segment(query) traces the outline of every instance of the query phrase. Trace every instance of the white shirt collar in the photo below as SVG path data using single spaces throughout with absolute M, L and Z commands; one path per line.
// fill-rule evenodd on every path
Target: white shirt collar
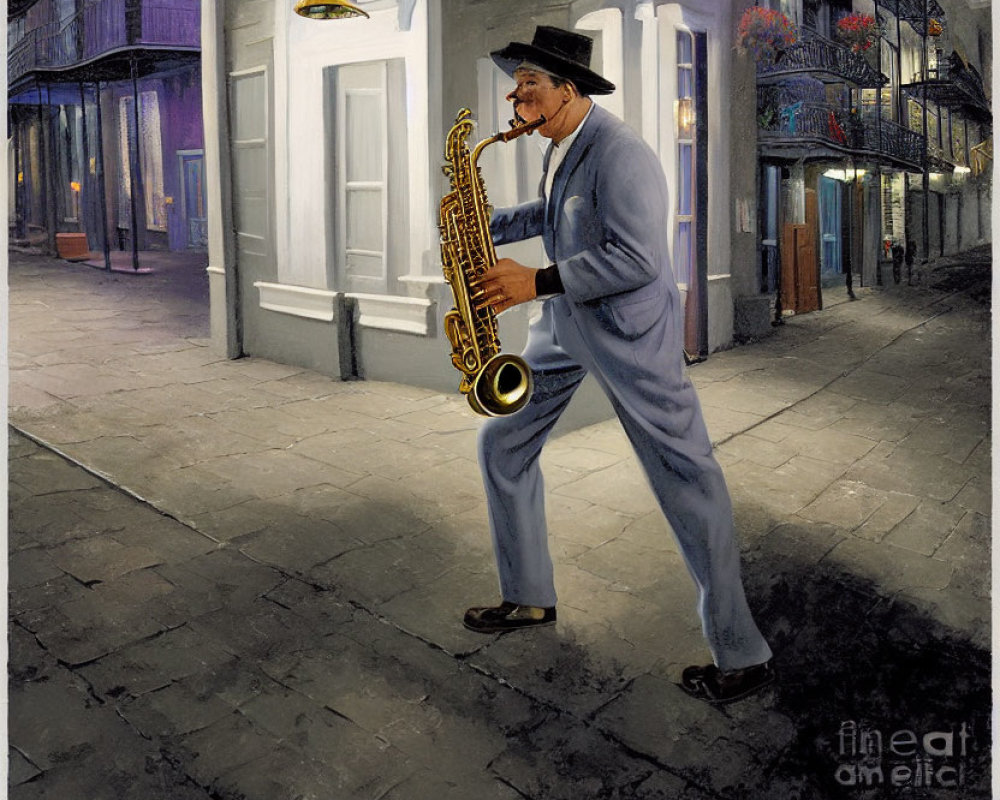
M 592 112 L 595 104 L 591 99 L 590 105 L 584 117 L 573 131 L 569 134 L 558 144 L 553 142 L 555 150 L 554 154 L 560 151 L 564 154 L 577 136 L 582 127 Z
M 576 137 L 593 110 L 595 104 L 592 100 L 590 106 L 584 117 L 573 131 L 557 144 L 553 142 L 544 184 L 546 203 L 550 197 L 555 174 L 558 168 Z

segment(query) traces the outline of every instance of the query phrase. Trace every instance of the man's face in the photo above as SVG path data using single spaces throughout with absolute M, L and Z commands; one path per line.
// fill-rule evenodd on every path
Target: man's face
M 528 123 L 544 116 L 547 120 L 551 120 L 567 100 L 568 89 L 566 84 L 557 88 L 553 83 L 551 76 L 537 71 L 517 69 L 514 73 L 516 87 L 506 98 L 514 103 L 515 114 Z M 537 129 L 542 136 L 549 136 L 547 124 Z

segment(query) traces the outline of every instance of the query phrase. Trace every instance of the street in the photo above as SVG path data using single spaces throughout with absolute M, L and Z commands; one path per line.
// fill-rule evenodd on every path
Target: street
M 749 600 L 776 655 L 778 683 L 760 695 L 720 709 L 690 698 L 677 685 L 682 668 L 706 660 L 690 577 L 619 426 L 613 419 L 550 441 L 543 456 L 560 616 L 555 627 L 495 636 L 476 635 L 460 625 L 465 607 L 499 599 L 475 449 L 476 419 L 460 396 L 395 384 L 334 381 L 317 373 L 256 359 L 226 360 L 210 349 L 204 267 L 166 263 L 152 275 L 119 275 L 40 256 L 10 256 L 10 799 L 368 800 L 650 798 L 986 798 L 990 796 L 990 261 L 988 248 L 928 266 L 917 283 L 858 289 L 855 303 L 838 287 L 824 292 L 825 310 L 787 318 L 772 337 L 711 356 L 690 369 L 733 499 Z

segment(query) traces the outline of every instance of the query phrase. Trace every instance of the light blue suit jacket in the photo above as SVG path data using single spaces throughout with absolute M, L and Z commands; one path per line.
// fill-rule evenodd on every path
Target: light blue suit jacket
M 495 210 L 491 224 L 494 243 L 498 245 L 542 235 L 547 256 L 556 263 L 566 294 L 556 298 L 579 323 L 600 339 L 610 338 L 631 342 L 629 349 L 646 346 L 671 348 L 679 356 L 683 342 L 679 295 L 670 266 L 667 228 L 668 194 L 663 170 L 655 153 L 628 125 L 597 105 L 588 117 L 555 174 L 547 213 L 544 197 L 521 205 Z M 602 341 L 598 351 L 609 346 L 621 356 L 621 349 L 611 341 Z M 552 153 L 551 144 L 545 158 L 546 169 Z

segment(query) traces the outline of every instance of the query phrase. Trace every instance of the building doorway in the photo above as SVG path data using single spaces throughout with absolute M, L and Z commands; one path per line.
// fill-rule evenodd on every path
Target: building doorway
M 843 271 L 842 258 L 842 185 L 839 180 L 820 175 L 819 182 L 820 263 L 822 286 L 831 286 L 839 282 Z
M 181 205 L 181 215 L 184 222 L 188 248 L 207 249 L 207 219 L 204 174 L 204 150 L 184 150 L 177 152 L 180 163 L 180 171 L 182 184 Z

